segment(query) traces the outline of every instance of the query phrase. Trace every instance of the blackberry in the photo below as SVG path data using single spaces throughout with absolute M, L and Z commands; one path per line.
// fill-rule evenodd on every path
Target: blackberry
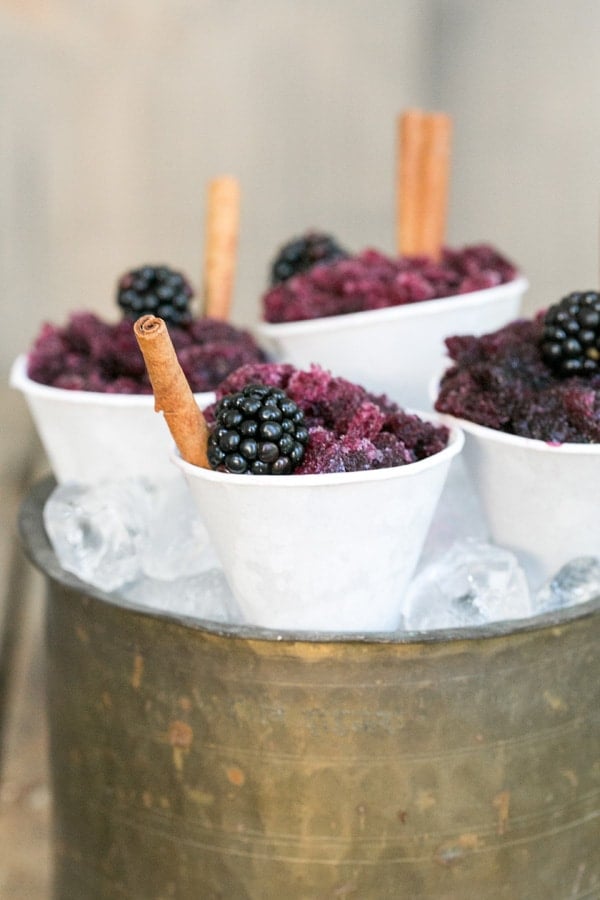
M 573 292 L 549 308 L 543 318 L 543 328 L 541 338 L 541 355 L 546 362 L 559 376 L 581 375 L 592 374 L 600 371 L 600 294 L 593 291 Z
M 349 256 L 348 252 L 341 248 L 331 236 L 324 233 L 314 232 L 309 232 L 302 236 L 291 240 L 281 247 L 271 267 L 271 286 L 275 286 L 295 275 L 306 271 L 319 264 L 329 263 Z
M 302 410 L 281 389 L 253 383 L 246 386 L 241 391 L 225 395 L 218 403 L 215 410 L 215 424 L 208 441 L 208 459 L 213 469 L 224 470 L 235 474 L 278 475 L 291 474 L 303 458 L 308 435 Z
M 126 273 L 119 280 L 117 290 L 117 301 L 123 312 L 125 318 L 134 320 L 145 314 L 152 314 L 171 324 L 182 325 L 190 323 L 192 316 L 188 306 L 193 294 L 193 290 L 185 277 L 180 273 L 165 266 L 154 266 L 146 265 Z

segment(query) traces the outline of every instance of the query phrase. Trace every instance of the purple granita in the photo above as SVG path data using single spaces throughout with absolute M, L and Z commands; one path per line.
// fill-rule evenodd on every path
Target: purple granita
M 520 319 L 494 332 L 478 337 L 461 335 L 448 338 L 446 342 L 448 353 L 453 363 L 442 377 L 435 408 L 439 411 L 508 433 L 552 443 L 600 443 L 600 373 L 566 377 L 557 375 L 542 355 L 544 314 L 542 310 L 530 320 Z
M 371 248 L 357 255 L 336 260 L 292 277 L 270 289 L 263 297 L 263 319 L 271 323 L 291 322 L 410 304 L 474 291 L 495 286 L 513 280 L 517 274 L 516 266 L 489 245 L 479 244 L 456 250 L 444 249 L 439 263 L 425 256 L 391 258 Z
M 33 380 L 46 385 L 68 389 L 108 393 L 148 394 L 152 392 L 143 358 L 136 341 L 131 321 L 124 320 L 111 325 L 89 311 L 71 314 L 64 328 L 44 323 L 28 355 L 28 375 Z M 220 381 L 241 365 L 265 361 L 267 357 L 248 332 L 225 322 L 200 317 L 179 325 L 166 323 L 181 365 L 194 393 L 212 391 Z
M 315 365 L 307 371 L 296 370 L 291 364 L 247 364 L 227 377 L 217 390 L 217 401 L 226 395 L 240 391 L 249 384 L 256 383 L 282 389 L 302 410 L 309 435 L 303 459 L 294 474 L 315 474 L 358 471 L 409 464 L 438 452 L 447 446 L 450 432 L 446 426 L 432 423 L 404 411 L 386 396 L 377 396 Z M 204 412 L 211 425 L 214 416 L 214 404 Z

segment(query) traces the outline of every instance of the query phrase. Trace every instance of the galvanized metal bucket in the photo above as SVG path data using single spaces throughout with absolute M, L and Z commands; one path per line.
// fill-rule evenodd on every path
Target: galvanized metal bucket
M 27 553 L 47 578 L 48 707 L 55 816 L 55 900 L 214 900 L 311 900 L 349 898 L 364 900 L 581 900 L 600 896 L 600 600 L 531 621 L 391 639 L 389 635 L 319 637 L 314 634 L 283 635 L 251 628 L 226 628 L 116 605 L 114 599 L 77 581 L 60 568 L 44 534 L 41 510 L 52 483 L 36 486 L 22 507 L 21 530 Z

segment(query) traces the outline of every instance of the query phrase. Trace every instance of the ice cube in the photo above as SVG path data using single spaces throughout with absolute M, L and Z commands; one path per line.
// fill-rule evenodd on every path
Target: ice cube
M 514 555 L 506 550 L 472 537 L 456 542 L 436 560 L 420 570 L 409 586 L 404 605 L 405 626 L 407 630 L 424 630 L 465 626 L 526 617 L 532 614 L 531 598 L 525 575 Z
M 148 525 L 148 534 L 142 549 L 142 569 L 144 574 L 150 578 L 169 581 L 201 573 L 220 565 L 203 521 L 192 498 L 184 478 L 172 479 L 167 486 L 162 486 L 156 497 L 154 509 Z
M 120 590 L 120 596 L 140 606 L 182 616 L 232 624 L 243 624 L 243 617 L 220 568 L 211 568 L 201 573 L 169 581 L 144 577 Z
M 577 558 L 564 565 L 536 594 L 534 600 L 535 611 L 540 613 L 563 608 L 588 601 L 600 597 L 600 558 L 587 556 Z
M 48 536 L 62 567 L 86 582 L 106 591 L 113 591 L 138 577 L 141 571 L 141 553 L 148 534 L 148 524 L 151 518 L 155 497 L 155 489 L 145 481 L 131 479 L 89 486 L 67 483 L 57 486 L 47 500 L 44 510 L 44 522 Z

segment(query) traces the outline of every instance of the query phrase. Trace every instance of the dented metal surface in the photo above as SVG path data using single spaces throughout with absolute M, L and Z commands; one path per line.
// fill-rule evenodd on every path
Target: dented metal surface
M 47 544 L 41 522 L 44 485 L 31 494 L 22 511 L 22 531 L 29 555 L 48 577 L 48 695 L 56 827 L 56 899 L 213 900 L 262 900 L 267 897 L 297 900 L 344 897 L 455 900 L 558 900 L 600 897 L 600 680 L 599 675 L 600 601 L 511 631 L 507 627 L 437 635 L 435 640 L 378 638 L 280 639 L 247 629 L 210 628 L 121 607 L 61 572 Z

